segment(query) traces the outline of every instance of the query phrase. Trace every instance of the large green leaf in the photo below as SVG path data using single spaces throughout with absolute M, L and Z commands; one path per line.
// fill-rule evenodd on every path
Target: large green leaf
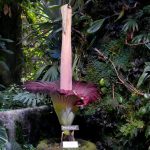
M 103 24 L 105 20 L 106 19 L 99 19 L 101 20 L 97 20 L 92 23 L 90 27 L 87 31 L 89 33 L 94 33 L 100 29 Z

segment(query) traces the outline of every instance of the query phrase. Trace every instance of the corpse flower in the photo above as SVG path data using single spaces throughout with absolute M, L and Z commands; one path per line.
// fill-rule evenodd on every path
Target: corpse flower
M 24 85 L 26 89 L 27 90 L 33 92 L 42 92 L 49 93 L 51 97 L 54 108 L 59 120 L 60 124 L 66 126 L 71 125 L 73 121 L 75 116 L 75 112 L 76 112 L 79 106 L 85 106 L 90 103 L 96 101 L 100 95 L 97 88 L 94 84 L 84 82 L 76 81 L 72 81 L 72 58 L 71 37 L 71 32 L 72 10 L 70 6 L 66 5 L 65 5 L 61 7 L 62 19 L 62 24 L 63 28 L 62 35 L 62 45 L 61 56 L 60 75 L 60 79 L 59 81 L 47 82 L 36 82 L 32 81 L 28 82 Z

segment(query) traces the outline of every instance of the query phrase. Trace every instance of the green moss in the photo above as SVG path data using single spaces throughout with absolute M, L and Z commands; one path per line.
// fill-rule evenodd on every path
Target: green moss
M 89 141 L 81 140 L 79 140 L 79 143 L 81 143 L 81 148 L 80 146 L 79 150 L 97 150 L 96 145 L 93 143 Z
M 44 140 L 40 141 L 40 142 L 37 147 L 37 150 L 62 150 L 61 146 L 60 148 L 60 143 L 58 143 L 57 139 L 55 143 L 54 140 L 49 139 L 51 140 L 49 140 Z M 72 149 L 62 149 L 65 150 L 95 150 L 97 149 L 95 144 L 89 141 L 84 140 L 80 139 L 78 141 L 80 146 L 78 147 L 80 148 Z
M 37 147 L 37 150 L 50 150 L 50 147 L 47 140 L 44 140 L 40 142 Z

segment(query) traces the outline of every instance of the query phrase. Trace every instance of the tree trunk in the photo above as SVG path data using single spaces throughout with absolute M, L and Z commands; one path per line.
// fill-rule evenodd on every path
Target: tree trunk
M 21 37 L 21 28 L 22 24 L 21 17 L 21 9 L 20 5 L 15 2 L 10 3 L 12 4 L 4 4 L 3 8 L 0 13 L 0 36 L 1 34 L 2 38 L 14 40 L 13 41 L 12 43 L 8 42 L 5 43 L 7 49 L 12 51 L 14 53 L 12 54 L 5 53 L 3 56 L 3 59 L 8 66 L 10 70 L 10 74 L 9 76 L 10 80 L 9 84 L 12 83 L 20 83 L 22 67 L 23 60 L 23 56 L 21 46 L 21 41 L 20 43 Z M 5 85 L 5 81 L 1 81 L 3 82 L 1 83 Z M 5 76 L 4 79 L 7 80 L 9 79 L 5 79 Z M 3 78 L 2 76 L 1 78 Z

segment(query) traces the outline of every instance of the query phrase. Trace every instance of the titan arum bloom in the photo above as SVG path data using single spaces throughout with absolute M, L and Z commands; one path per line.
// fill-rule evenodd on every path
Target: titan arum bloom
M 100 95 L 95 85 L 89 83 L 77 81 L 72 81 L 72 58 L 71 37 L 71 30 L 72 14 L 72 10 L 70 6 L 66 5 L 65 5 L 61 7 L 62 19 L 62 24 L 63 28 L 62 33 L 62 46 L 61 55 L 60 76 L 60 81 L 48 82 L 37 82 L 31 81 L 26 83 L 25 86 L 26 90 L 33 92 L 42 92 L 49 93 L 51 97 L 55 111 L 58 117 L 60 124 L 63 125 L 68 126 L 66 125 L 71 125 L 73 121 L 75 116 L 75 112 L 77 111 L 78 106 L 84 106 L 90 103 L 91 102 L 96 101 Z

